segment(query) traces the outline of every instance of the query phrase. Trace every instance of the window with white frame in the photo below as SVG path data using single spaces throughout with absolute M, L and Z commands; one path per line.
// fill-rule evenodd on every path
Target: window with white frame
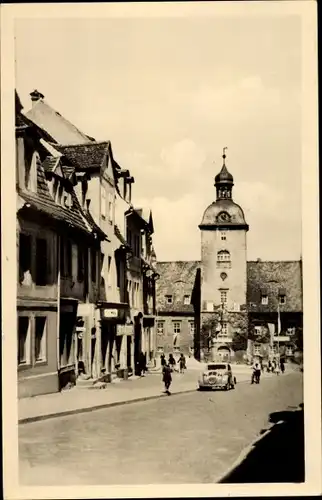
M 179 347 L 181 346 L 173 346 L 173 349 L 174 353 L 180 353 L 181 348 Z
M 106 188 L 103 186 L 101 186 L 101 215 L 104 219 L 106 216 Z
M 279 294 L 279 304 L 285 304 L 286 302 L 286 298 L 285 294 L 281 294 L 280 296 Z
M 173 333 L 175 334 L 179 334 L 181 331 L 181 323 L 179 322 L 173 322 Z
M 173 296 L 171 295 L 166 295 L 165 297 L 166 299 L 166 301 L 168 304 L 172 304 L 173 302 Z
M 164 334 L 164 321 L 157 321 L 157 335 L 161 335 L 160 336 Z
M 35 342 L 34 346 L 35 354 L 35 362 L 43 362 L 47 360 L 47 316 L 35 316 Z
M 261 353 L 261 346 L 259 345 L 254 345 L 253 350 L 253 354 L 256 355 L 260 355 Z
M 30 346 L 31 342 L 30 335 L 30 317 L 26 316 L 18 316 L 18 365 L 29 365 L 31 361 L 30 356 Z
M 184 305 L 190 305 L 190 295 L 184 295 Z
M 264 305 L 268 305 L 268 295 L 266 294 L 262 294 L 261 297 L 261 304 Z
M 223 322 L 222 325 L 220 333 L 221 336 L 227 336 L 228 334 L 228 326 L 227 322 Z
M 220 290 L 221 305 L 222 304 L 226 304 L 227 302 L 227 300 L 228 290 Z

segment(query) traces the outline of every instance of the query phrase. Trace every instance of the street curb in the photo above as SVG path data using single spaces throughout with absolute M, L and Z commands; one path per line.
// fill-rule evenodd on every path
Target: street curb
M 39 415 L 18 419 L 18 425 L 22 425 L 30 423 L 52 419 L 66 416 L 89 412 L 97 410 L 103 409 L 140 402 L 157 399 L 164 397 L 168 397 L 165 393 L 155 395 L 142 397 L 133 399 L 100 404 L 95 406 L 87 407 L 76 408 L 72 410 L 67 410 L 43 415 Z M 195 391 L 199 388 L 197 386 L 193 389 L 190 389 L 171 393 L 172 396 L 190 393 Z M 249 383 L 249 379 L 245 380 L 237 381 L 237 386 L 244 383 Z
M 72 410 L 68 410 L 44 415 L 39 415 L 31 417 L 23 418 L 18 420 L 18 425 L 20 425 L 62 417 L 72 415 L 83 413 L 91 412 L 97 410 L 140 402 L 162 398 L 169 396 L 163 393 L 162 394 L 137 398 L 131 400 L 115 401 L 117 402 L 106 403 L 89 407 L 77 408 Z M 171 396 L 195 392 L 197 388 L 193 388 L 195 389 L 190 389 L 171 393 Z

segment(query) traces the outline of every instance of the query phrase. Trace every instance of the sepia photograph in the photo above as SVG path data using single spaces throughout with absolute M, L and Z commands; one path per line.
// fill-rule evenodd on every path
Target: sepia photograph
M 284 9 L 280 2 L 196 2 L 164 5 L 98 5 L 62 4 L 60 13 L 44 4 L 19 6 L 11 20 L 13 75 L 6 99 L 12 99 L 12 152 L 10 167 L 2 162 L 2 172 L 11 172 L 7 231 L 14 245 L 4 265 L 11 265 L 10 328 L 3 327 L 2 340 L 11 341 L 11 395 L 17 419 L 11 418 L 17 442 L 17 480 L 19 487 L 51 497 L 49 487 L 76 487 L 74 499 L 84 497 L 84 487 L 144 485 L 178 486 L 179 496 L 191 496 L 190 486 L 215 485 L 222 488 L 249 485 L 302 487 L 309 480 L 321 481 L 319 448 L 314 463 L 309 432 L 318 416 L 321 378 L 319 354 L 318 280 L 317 256 L 318 236 L 312 229 L 312 220 L 318 225 L 318 163 L 314 143 L 303 144 L 308 135 L 315 139 L 316 116 L 308 120 L 303 108 L 316 112 L 302 97 L 309 87 L 305 57 L 317 56 L 304 51 L 305 29 L 303 3 L 314 7 L 314 2 L 287 2 L 295 11 Z M 311 22 L 316 22 L 314 8 L 309 10 Z M 306 211 L 312 205 L 310 229 Z

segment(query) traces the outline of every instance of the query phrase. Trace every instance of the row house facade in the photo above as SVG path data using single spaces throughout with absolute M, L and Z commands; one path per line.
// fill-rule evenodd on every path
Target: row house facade
M 205 210 L 199 227 L 201 235 L 201 260 L 193 262 L 158 262 L 157 268 L 161 277 L 158 283 L 157 294 L 157 319 L 158 343 L 161 351 L 172 352 L 178 350 L 188 352 L 187 343 L 188 323 L 193 324 L 194 340 L 189 347 L 197 359 L 248 361 L 273 357 L 277 354 L 290 357 L 301 353 L 303 340 L 302 289 L 302 261 L 247 261 L 247 233 L 249 229 L 243 210 L 233 199 L 234 178 L 226 168 L 224 153 L 222 169 L 215 178 L 216 199 Z
M 81 209 L 72 184 L 65 170 L 62 166 L 48 170 L 47 160 L 48 152 L 44 146 L 44 138 L 48 139 L 43 131 L 21 114 L 21 104 L 16 94 L 16 180 L 17 202 L 17 335 L 18 391 L 21 397 L 58 391 L 67 384 L 74 382 L 77 371 L 77 345 L 75 341 L 74 328 L 78 307 L 82 304 L 95 303 L 98 291 L 98 282 L 97 277 L 100 258 L 100 242 L 107 237 L 92 221 L 90 215 Z
M 91 300 L 79 300 L 71 315 L 70 304 L 66 305 L 66 321 L 73 332 L 74 363 L 70 375 L 65 377 L 65 383 L 70 380 L 72 372 L 76 378 L 81 372 L 92 379 L 103 378 L 110 381 L 113 376 L 126 377 L 135 371 L 142 351 L 150 362 L 155 355 L 155 281 L 158 276 L 153 264 L 156 260 L 152 242 L 153 227 L 152 216 L 144 217 L 142 209 L 134 210 L 132 202 L 132 188 L 134 180 L 129 171 L 121 168 L 114 159 L 111 142 L 107 141 L 98 141 L 84 134 L 47 104 L 42 94 L 36 91 L 31 94 L 33 107 L 25 116 L 27 120 L 40 130 L 43 135 L 41 142 L 45 149 L 42 162 L 49 190 L 54 186 L 53 180 L 61 171 L 66 182 L 71 185 L 80 210 L 85 215 L 87 222 L 98 234 L 95 243 L 98 247 L 94 264 L 94 250 L 90 250 L 85 274 L 91 286 Z M 76 293 L 79 276 L 69 283 L 61 273 L 58 289 L 62 296 Z M 131 227 L 133 238 L 129 238 L 127 226 Z M 82 274 L 78 263 L 78 275 Z

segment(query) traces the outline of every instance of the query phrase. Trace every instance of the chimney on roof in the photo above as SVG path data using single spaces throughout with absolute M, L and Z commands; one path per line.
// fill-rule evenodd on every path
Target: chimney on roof
M 31 100 L 32 102 L 32 106 L 34 106 L 38 100 L 43 99 L 44 97 L 44 95 L 37 90 L 34 90 L 34 91 L 30 93 Z
M 262 261 L 261 258 L 257 258 L 257 262 L 261 262 Z

